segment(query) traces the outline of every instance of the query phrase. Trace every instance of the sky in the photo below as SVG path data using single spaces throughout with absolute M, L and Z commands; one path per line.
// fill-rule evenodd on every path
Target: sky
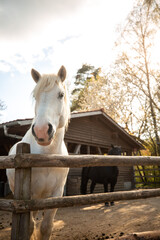
M 70 91 L 74 88 L 74 78 L 79 68 L 85 63 L 100 67 L 105 71 L 111 63 L 113 59 L 113 51 L 114 43 L 118 35 L 117 27 L 123 24 L 128 14 L 131 10 L 133 5 L 134 0 L 57 0 L 16 0 L 12 1 L 8 0 L 0 0 L 0 100 L 4 102 L 7 108 L 3 111 L 1 111 L 0 122 L 6 122 L 18 119 L 30 118 L 34 117 L 34 102 L 31 94 L 35 84 L 30 73 L 32 67 L 42 73 L 57 73 L 62 64 L 67 68 L 67 85 Z

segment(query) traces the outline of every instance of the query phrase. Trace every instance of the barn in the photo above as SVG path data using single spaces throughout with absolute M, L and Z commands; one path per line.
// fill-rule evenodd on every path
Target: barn
M 143 145 L 134 137 L 130 135 L 117 123 L 102 110 L 104 109 L 97 109 L 99 110 L 80 112 L 74 112 L 71 114 L 71 118 L 68 129 L 65 135 L 65 142 L 68 149 L 69 154 L 107 154 L 112 144 L 121 147 L 122 151 L 122 155 L 132 155 L 141 149 L 143 149 Z M 13 144 L 20 140 L 29 128 L 32 122 L 32 119 L 22 119 L 0 124 L 0 155 L 7 155 L 9 150 Z M 119 167 L 119 175 L 117 184 L 115 190 L 130 190 L 134 188 L 134 176 L 133 167 Z M 69 173 L 66 186 L 66 195 L 75 195 L 80 194 L 81 168 L 72 168 Z M 7 181 L 5 173 L 5 170 L 0 170 L 0 187 L 1 189 L 0 194 L 3 195 L 6 191 L 4 186 L 7 186 L 6 181 Z M 97 185 L 94 192 L 103 192 L 103 185 Z

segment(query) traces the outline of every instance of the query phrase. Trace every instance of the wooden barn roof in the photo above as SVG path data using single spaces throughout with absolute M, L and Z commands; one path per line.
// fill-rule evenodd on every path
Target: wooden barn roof
M 71 119 L 68 130 L 66 133 L 65 138 L 71 140 L 72 140 L 72 133 L 70 129 L 72 129 L 73 122 L 77 121 L 81 122 L 84 119 L 92 119 L 93 125 L 95 120 L 96 119 L 100 119 L 105 125 L 107 129 L 107 127 L 108 126 L 110 126 L 113 131 L 113 129 L 118 132 L 118 134 L 124 136 L 122 137 L 126 139 L 126 142 L 130 142 L 132 148 L 143 149 L 144 149 L 143 145 L 138 141 L 137 142 L 136 138 L 127 133 L 123 128 L 104 112 L 103 109 L 102 109 L 90 111 L 80 112 L 73 112 L 71 115 Z M 0 124 L 0 146 L 3 144 L 10 142 L 10 145 L 19 139 L 21 139 L 29 128 L 32 122 L 32 119 L 18 119 L 16 120 Z

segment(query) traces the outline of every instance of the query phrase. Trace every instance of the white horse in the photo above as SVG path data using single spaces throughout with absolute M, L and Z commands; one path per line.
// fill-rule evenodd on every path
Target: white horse
M 36 101 L 35 108 L 35 117 L 32 124 L 31 128 L 27 132 L 23 138 L 21 142 L 29 143 L 31 148 L 31 153 L 38 154 L 59 154 L 68 155 L 68 153 L 64 141 L 64 137 L 65 129 L 67 126 L 70 114 L 69 104 L 68 100 L 67 93 L 64 81 L 66 77 L 66 70 L 63 65 L 59 70 L 57 75 L 53 74 L 45 74 L 41 76 L 36 70 L 32 69 L 31 74 L 33 78 L 37 84 L 33 91 L 33 95 Z M 62 196 L 68 172 L 68 168 L 32 168 L 32 172 L 31 193 L 32 199 L 40 198 L 57 197 Z M 52 209 L 50 210 L 45 210 L 44 213 L 43 219 L 37 233 L 34 226 L 34 220 L 31 216 L 31 239 L 38 240 L 47 240 L 51 239 L 51 236 L 53 224 L 53 220 L 57 209 Z M 14 169 L 8 169 L 7 174 L 11 190 L 14 192 Z M 9 155 L 16 153 L 16 143 L 10 151 Z

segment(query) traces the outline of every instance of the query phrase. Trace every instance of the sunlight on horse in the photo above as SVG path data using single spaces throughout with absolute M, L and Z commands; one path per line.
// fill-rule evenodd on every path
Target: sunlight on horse
M 35 106 L 35 116 L 33 120 L 32 125 L 23 138 L 21 142 L 29 143 L 31 148 L 31 153 L 36 154 L 59 154 L 68 155 L 68 153 L 64 141 L 65 128 L 67 127 L 70 115 L 69 103 L 65 83 L 66 74 L 66 70 L 63 65 L 59 70 L 57 75 L 55 74 L 46 74 L 42 75 L 34 69 L 31 70 L 31 74 L 33 78 L 37 84 L 33 91 L 33 95 L 36 101 Z M 58 197 L 62 196 L 68 172 L 68 168 L 32 168 L 32 172 L 31 193 L 32 199 L 44 198 L 53 197 Z M 53 224 L 53 220 L 57 209 L 53 209 L 49 210 L 45 210 L 43 218 L 41 222 L 40 227 L 36 233 L 35 221 L 33 217 L 31 217 L 31 240 L 47 240 L 51 239 L 51 236 Z M 15 169 L 8 169 L 7 174 L 11 190 L 14 192 L 14 179 Z M 10 151 L 9 155 L 16 153 L 16 143 Z

